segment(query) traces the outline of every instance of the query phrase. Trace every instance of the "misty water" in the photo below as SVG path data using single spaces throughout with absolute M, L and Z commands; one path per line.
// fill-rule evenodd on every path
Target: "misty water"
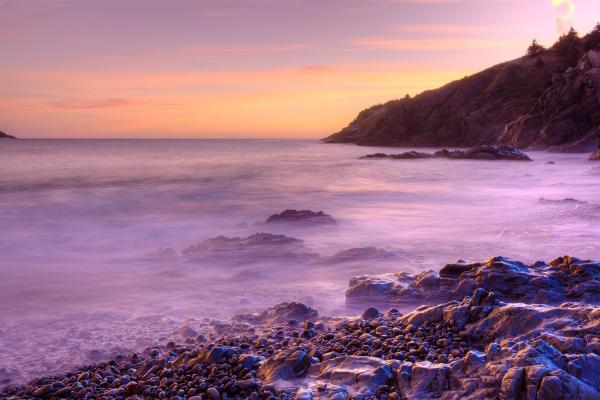
M 0 367 L 18 379 L 54 372 L 170 339 L 185 325 L 199 330 L 203 317 L 222 318 L 292 300 L 303 301 L 317 308 L 321 315 L 347 315 L 359 312 L 345 307 L 344 292 L 351 277 L 359 274 L 436 269 L 458 259 L 479 260 L 499 254 L 531 263 L 566 254 L 600 260 L 600 164 L 586 161 L 586 155 L 530 152 L 533 162 L 487 161 L 434 159 L 416 160 L 359 160 L 361 155 L 390 149 L 324 144 L 315 141 L 235 140 L 22 140 L 0 142 Z M 176 257 L 153 257 L 160 248 L 183 249 L 215 236 L 244 237 L 259 232 L 283 234 L 303 240 L 307 250 L 325 257 L 343 249 L 372 246 L 395 251 L 397 259 L 326 264 L 281 259 L 252 262 L 243 260 L 186 262 Z M 267 216 L 288 209 L 322 210 L 336 218 L 337 225 L 325 226 L 264 225 Z M 573 198 L 589 203 L 540 204 L 541 197 L 554 200 Z

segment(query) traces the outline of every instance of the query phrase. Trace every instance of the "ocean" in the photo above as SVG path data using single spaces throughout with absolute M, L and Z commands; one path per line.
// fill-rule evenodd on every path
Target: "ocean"
M 441 159 L 407 160 L 358 159 L 367 153 L 411 151 L 323 143 L 305 140 L 5 140 L 0 142 L 0 374 L 12 374 L 19 380 L 68 370 L 76 365 L 131 351 L 171 337 L 183 326 L 193 326 L 199 333 L 206 318 L 224 319 L 233 315 L 261 309 L 285 301 L 302 301 L 318 309 L 321 315 L 350 315 L 359 312 L 345 306 L 344 294 L 351 276 L 389 272 L 435 270 L 458 259 L 481 260 L 498 254 L 527 262 L 546 260 L 566 254 L 600 260 L 600 164 L 587 161 L 584 154 L 529 152 L 534 162 L 453 160 Z M 306 250 L 324 257 L 345 249 L 372 246 L 392 251 L 398 257 L 332 264 L 300 261 L 293 258 L 186 262 L 177 256 L 183 249 L 216 236 L 245 237 L 258 232 L 281 234 L 302 240 Z M 327 226 L 275 226 L 263 223 L 270 215 L 287 209 L 323 210 L 338 222 Z M 156 257 L 157 249 L 174 249 L 174 257 Z M 581 202 L 539 202 L 540 197 L 549 200 L 576 199 Z

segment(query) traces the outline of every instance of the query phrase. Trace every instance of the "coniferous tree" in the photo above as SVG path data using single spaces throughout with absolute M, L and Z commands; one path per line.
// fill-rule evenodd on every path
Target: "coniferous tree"
M 536 57 L 542 55 L 545 51 L 546 50 L 543 46 L 538 43 L 536 39 L 533 39 L 532 43 L 531 44 L 528 48 L 526 53 L 528 57 Z
M 593 50 L 600 50 L 600 23 L 598 23 L 592 31 L 585 37 L 584 48 L 586 51 Z
M 561 36 L 558 40 L 553 47 L 557 54 L 564 57 L 568 57 L 570 61 L 575 61 L 579 58 L 580 52 L 581 40 L 577 31 L 573 28 L 571 28 L 568 33 Z

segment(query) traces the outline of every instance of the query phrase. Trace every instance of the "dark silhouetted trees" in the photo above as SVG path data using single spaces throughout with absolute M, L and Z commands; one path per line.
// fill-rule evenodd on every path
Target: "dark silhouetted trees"
M 600 23 L 598 23 L 592 31 L 587 35 L 586 36 L 584 42 L 584 48 L 586 51 L 593 50 L 600 50 Z
M 546 50 L 543 46 L 538 43 L 536 39 L 533 39 L 533 40 L 530 46 L 528 47 L 526 55 L 531 58 L 539 56 L 543 54 Z
M 576 62 L 579 58 L 581 54 L 581 47 L 582 43 L 578 33 L 574 28 L 571 28 L 567 34 L 562 35 L 554 45 L 553 48 L 554 50 L 559 56 L 567 58 L 572 62 Z

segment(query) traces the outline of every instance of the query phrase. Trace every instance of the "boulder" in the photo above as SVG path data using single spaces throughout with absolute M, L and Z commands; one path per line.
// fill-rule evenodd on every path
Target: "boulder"
M 308 380 L 314 379 L 318 385 L 320 382 L 339 387 L 343 387 L 348 393 L 354 393 L 358 392 L 367 395 L 373 395 L 378 387 L 388 384 L 394 381 L 394 374 L 388 363 L 379 358 L 360 356 L 345 356 L 322 362 L 311 367 L 308 374 Z
M 311 307 L 299 302 L 288 302 L 279 304 L 267 310 L 266 314 L 264 318 L 269 322 L 273 324 L 276 323 L 286 323 L 292 320 L 302 322 L 307 320 L 316 319 L 318 316 L 318 312 Z
M 313 363 L 313 360 L 306 349 L 302 347 L 293 347 L 281 351 L 263 362 L 258 371 L 258 377 L 264 382 L 268 384 L 281 380 L 287 380 L 303 377 Z
M 237 350 L 231 347 L 220 345 L 209 345 L 206 349 L 202 351 L 195 357 L 189 360 L 187 363 L 188 366 L 193 366 L 197 364 L 213 364 L 229 358 L 236 354 L 237 354 Z

